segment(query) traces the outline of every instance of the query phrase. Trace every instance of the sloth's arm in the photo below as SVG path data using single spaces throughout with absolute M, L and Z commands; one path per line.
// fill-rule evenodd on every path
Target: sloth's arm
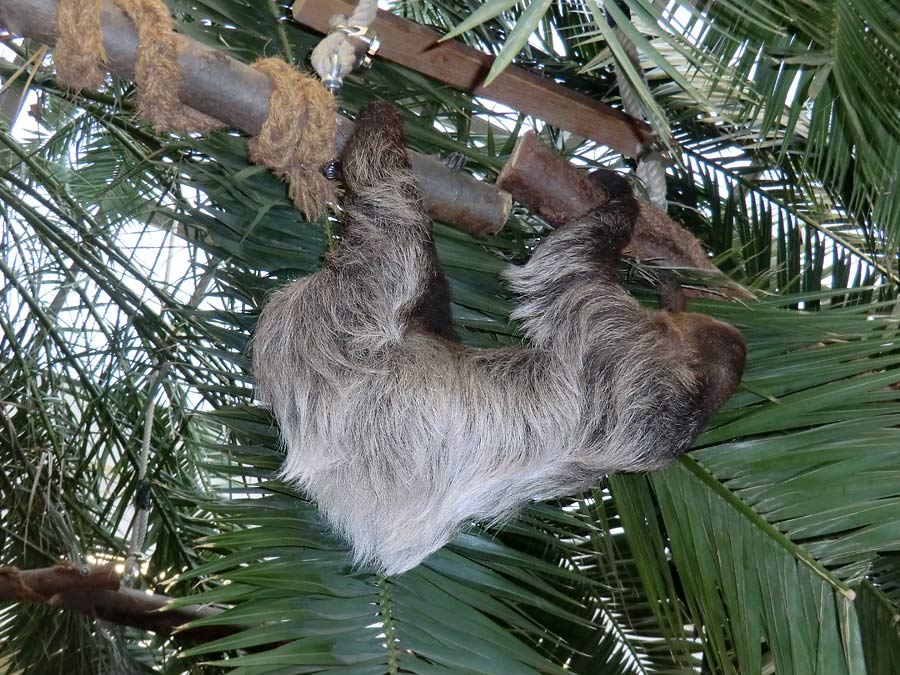
M 745 350 L 742 338 L 734 328 L 701 314 L 655 311 L 644 308 L 627 293 L 616 275 L 615 264 L 631 235 L 639 208 L 625 180 L 610 171 L 596 177 L 607 192 L 608 202 L 584 216 L 568 222 L 541 243 L 527 264 L 506 273 L 514 289 L 523 295 L 523 301 L 513 316 L 522 320 L 530 341 L 540 350 L 554 354 L 562 367 L 575 369 L 582 386 L 587 456 L 601 449 L 618 448 L 625 450 L 612 468 L 646 468 L 662 465 L 688 448 L 705 424 L 735 390 L 744 368 Z M 601 453 L 598 465 L 610 460 L 609 454 Z
M 579 353 L 592 350 L 598 340 L 609 346 L 649 329 L 643 325 L 645 313 L 622 286 L 615 271 L 615 266 L 632 233 L 639 208 L 626 180 L 612 172 L 605 172 L 605 185 L 609 201 L 583 216 L 568 222 L 543 240 L 525 265 L 509 269 L 505 275 L 512 288 L 522 296 L 522 303 L 513 316 L 523 321 L 527 335 L 539 347 L 568 352 L 567 359 L 580 360 Z

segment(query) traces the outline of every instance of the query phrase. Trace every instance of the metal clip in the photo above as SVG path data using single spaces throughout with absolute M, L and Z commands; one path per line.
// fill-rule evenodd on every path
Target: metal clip
M 332 181 L 340 177 L 341 173 L 341 164 L 339 159 L 332 159 L 320 169 L 322 174 L 327 180 Z
M 329 34 L 337 32 L 343 33 L 354 48 L 355 60 L 352 69 L 365 68 L 372 66 L 372 58 L 380 47 L 381 43 L 376 34 L 365 27 L 338 24 L 331 27 Z M 333 53 L 328 74 L 323 79 L 323 84 L 330 93 L 336 96 L 343 84 L 343 74 L 339 56 Z
M 343 75 L 339 55 L 335 53 L 331 55 L 329 72 L 322 80 L 325 87 L 331 94 L 336 95 L 341 88 L 343 83 Z
M 354 69 L 361 68 L 367 68 L 371 66 L 373 57 L 381 46 L 381 42 L 376 33 L 368 27 L 362 27 L 339 24 L 332 27 L 331 32 L 338 31 L 343 32 L 350 41 L 355 43 L 354 48 L 356 52 L 356 59 L 354 63 Z

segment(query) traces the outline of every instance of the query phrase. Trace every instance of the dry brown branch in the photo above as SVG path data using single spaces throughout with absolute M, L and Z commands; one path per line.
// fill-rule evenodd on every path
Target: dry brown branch
M 497 185 L 511 193 L 516 200 L 525 205 L 554 225 L 561 225 L 568 220 L 582 215 L 604 202 L 605 194 L 595 188 L 591 180 L 564 158 L 542 144 L 534 133 L 528 132 L 521 137 L 498 178 Z M 646 203 L 641 203 L 639 217 L 630 243 L 624 253 L 636 259 L 656 261 L 667 267 L 696 269 L 727 283 L 719 293 L 685 288 L 687 295 L 722 296 L 735 300 L 752 300 L 754 295 L 731 281 L 712 264 L 699 242 L 693 235 L 670 218 L 662 211 Z M 667 292 L 671 292 L 672 279 L 666 279 Z
M 30 604 L 46 604 L 120 625 L 129 626 L 163 635 L 173 635 L 179 640 L 189 642 L 203 642 L 233 634 L 244 627 L 233 625 L 222 625 L 180 628 L 191 621 L 216 616 L 224 610 L 219 608 L 200 605 L 191 605 L 164 609 L 174 600 L 167 596 L 121 587 L 119 575 L 109 566 L 75 565 L 62 564 L 52 567 L 21 571 L 15 567 L 0 567 L 0 602 L 20 602 Z
M 31 570 L 20 570 L 12 566 L 0 567 L 0 601 L 14 600 L 32 603 L 45 603 L 54 595 L 77 589 L 98 590 L 102 589 L 115 590 L 119 589 L 119 578 L 111 567 L 78 566 L 61 564 L 53 567 Z

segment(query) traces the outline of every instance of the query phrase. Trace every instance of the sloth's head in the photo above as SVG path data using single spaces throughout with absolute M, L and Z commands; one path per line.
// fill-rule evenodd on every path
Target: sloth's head
M 670 315 L 683 331 L 688 341 L 697 352 L 698 362 L 703 364 L 700 370 L 701 385 L 698 406 L 701 412 L 703 427 L 731 396 L 740 382 L 745 368 L 747 352 L 745 343 L 739 331 L 730 325 L 703 314 L 691 313 L 678 313 Z

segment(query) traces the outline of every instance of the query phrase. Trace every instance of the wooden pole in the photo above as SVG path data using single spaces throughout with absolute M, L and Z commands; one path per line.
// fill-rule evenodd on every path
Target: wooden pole
M 542 217 L 552 225 L 559 226 L 572 219 L 583 215 L 592 209 L 605 203 L 605 194 L 597 189 L 587 176 L 563 157 L 542 143 L 534 133 L 529 131 L 520 137 L 497 180 L 497 185 L 511 193 L 514 199 Z
M 531 133 L 523 136 L 497 182 L 502 190 L 462 173 L 453 172 L 437 160 L 410 151 L 410 160 L 424 194 L 426 208 L 432 217 L 481 237 L 498 231 L 508 218 L 512 199 L 506 188 L 515 192 L 515 198 L 556 225 L 588 211 L 603 198 L 574 166 L 541 145 Z M 181 72 L 180 95 L 186 104 L 253 135 L 258 132 L 267 114 L 272 85 L 268 77 L 214 49 L 180 35 L 178 59 Z M 695 238 L 659 211 L 645 205 L 629 250 L 635 257 L 654 258 L 674 267 L 692 267 L 721 275 L 709 261 Z M 57 0 L 0 0 L 0 24 L 10 31 L 53 45 L 56 40 Z M 102 22 L 110 71 L 127 78 L 133 75 L 138 37 L 133 23 L 109 0 L 102 0 Z M 445 46 L 432 46 L 433 55 L 415 52 L 436 62 L 459 55 L 468 59 L 475 58 L 458 44 L 449 52 Z M 326 4 L 332 12 L 351 6 L 345 0 L 323 3 L 319 0 L 306 0 L 305 8 L 323 13 Z M 352 123 L 342 118 L 339 122 L 338 147 L 342 147 L 352 131 Z M 640 136 L 639 127 L 631 127 L 628 143 Z M 410 31 L 409 22 L 398 18 L 403 31 Z M 379 17 L 392 25 L 397 23 L 380 12 Z M 617 115 L 600 115 L 607 123 Z M 414 49 L 423 49 L 420 35 Z M 484 67 L 485 54 L 476 58 Z M 739 297 L 752 297 L 744 291 Z
M 179 36 L 178 62 L 181 76 L 180 96 L 187 105 L 251 135 L 258 133 L 267 115 L 272 84 L 268 77 L 219 51 L 184 36 Z M 453 172 L 440 161 L 410 151 L 410 160 L 424 194 L 426 208 L 432 217 L 478 236 L 484 236 L 500 230 L 507 219 L 511 208 L 510 195 L 463 172 Z M 0 24 L 14 34 L 25 36 L 49 45 L 56 44 L 57 0 L 0 0 Z M 134 25 L 122 11 L 109 0 L 102 0 L 103 37 L 110 71 L 122 77 L 133 78 L 137 44 L 137 34 Z M 343 119 L 338 137 L 338 150 L 344 146 L 353 124 Z

